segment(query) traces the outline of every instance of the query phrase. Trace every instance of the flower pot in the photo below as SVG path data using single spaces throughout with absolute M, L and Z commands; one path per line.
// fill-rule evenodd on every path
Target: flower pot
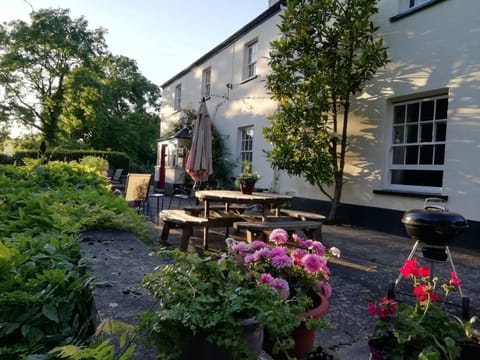
M 291 352 L 291 356 L 294 356 L 298 358 L 302 358 L 303 357 L 310 352 L 312 352 L 314 347 L 315 336 L 316 328 L 307 329 L 304 322 L 298 328 L 294 331 L 293 336 L 295 344 L 294 348 Z M 309 319 L 319 319 L 324 317 L 327 315 L 329 308 L 329 302 L 327 297 L 323 294 L 317 294 L 321 299 L 321 303 L 316 307 L 303 314 L 304 318 Z
M 228 352 L 207 340 L 205 336 L 201 335 L 195 335 L 190 338 L 186 345 L 181 357 L 181 360 L 188 360 L 192 359 L 207 360 L 217 359 L 228 360 L 233 360 L 233 356 Z M 263 329 L 259 327 L 259 321 L 253 318 L 242 321 L 243 329 L 243 336 L 253 356 L 257 357 L 261 353 L 264 337 L 264 333 Z
M 240 186 L 240 191 L 244 194 L 252 194 L 255 184 L 255 182 L 246 182 L 248 183 L 238 185 Z
M 253 318 L 249 319 L 243 321 L 244 330 L 243 334 L 244 338 L 247 342 L 252 354 L 258 356 L 262 349 L 264 338 L 264 329 L 259 327 L 259 321 Z
M 316 328 L 307 329 L 303 321 L 294 331 L 292 335 L 294 342 L 294 348 L 289 351 L 288 353 L 290 357 L 303 358 L 314 349 L 315 336 Z M 304 319 L 319 319 L 324 317 L 328 314 L 329 308 L 329 303 L 328 298 L 323 294 L 317 293 L 321 300 L 321 303 L 316 307 L 303 314 Z M 270 354 L 272 354 L 272 350 L 273 344 L 267 340 L 264 344 L 265 350 Z M 282 360 L 288 357 L 280 355 L 275 355 L 275 359 L 280 359 Z
M 381 340 L 377 338 L 373 338 L 369 340 L 368 341 L 368 345 L 369 351 L 371 356 L 370 357 L 371 360 L 383 360 L 384 356 L 382 347 Z

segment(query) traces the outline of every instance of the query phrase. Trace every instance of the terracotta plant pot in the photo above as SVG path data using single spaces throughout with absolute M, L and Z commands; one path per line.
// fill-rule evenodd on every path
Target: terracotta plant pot
M 238 185 L 240 186 L 240 191 L 244 194 L 252 194 L 255 184 L 255 182 L 246 182 L 248 183 Z
M 315 338 L 316 328 L 307 329 L 304 322 L 298 328 L 294 331 L 293 336 L 295 342 L 295 346 L 290 354 L 298 358 L 303 358 L 307 354 L 313 351 Z M 319 319 L 324 317 L 328 314 L 329 308 L 329 302 L 327 297 L 323 294 L 317 294 L 321 299 L 321 304 L 307 312 L 303 316 L 307 319 Z
M 290 357 L 303 358 L 314 349 L 315 336 L 316 328 L 307 329 L 304 322 L 299 325 L 292 335 L 295 344 L 293 349 L 291 349 L 288 353 Z M 323 294 L 318 293 L 318 295 L 321 299 L 321 303 L 316 307 L 303 314 L 304 319 L 319 319 L 324 317 L 328 314 L 329 308 L 329 302 L 327 297 Z M 267 341 L 263 344 L 265 349 L 269 354 L 272 354 L 272 345 L 268 340 L 268 336 L 266 336 Z M 287 356 L 275 355 L 275 359 L 287 359 Z

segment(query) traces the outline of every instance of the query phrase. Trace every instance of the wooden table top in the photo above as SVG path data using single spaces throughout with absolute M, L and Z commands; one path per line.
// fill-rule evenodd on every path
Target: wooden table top
M 240 191 L 228 190 L 203 190 L 201 191 L 196 191 L 195 196 L 200 200 L 207 200 L 227 202 L 248 203 L 273 203 L 291 200 L 293 197 L 289 195 L 285 195 L 270 193 L 259 192 L 255 192 L 251 194 L 244 194 Z

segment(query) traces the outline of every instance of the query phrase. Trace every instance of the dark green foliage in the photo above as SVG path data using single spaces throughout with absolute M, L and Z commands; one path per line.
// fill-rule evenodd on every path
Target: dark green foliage
M 376 35 L 378 28 L 372 22 L 372 16 L 377 13 L 376 0 L 289 0 L 279 28 L 282 35 L 271 43 L 270 64 L 272 71 L 267 77 L 267 88 L 280 107 L 269 119 L 272 125 L 264 129 L 265 138 L 274 145 L 267 155 L 273 166 L 285 171 L 290 175 L 303 176 L 307 182 L 318 187 L 331 202 L 331 209 L 327 220 L 334 221 L 336 207 L 340 205 L 344 176 L 347 146 L 348 123 L 351 97 L 357 95 L 374 76 L 377 70 L 388 62 L 386 49 L 381 38 Z
M 21 359 L 28 355 L 37 354 L 42 359 L 55 358 L 46 354 L 53 348 L 60 345 L 84 343 L 92 335 L 90 277 L 84 273 L 85 260 L 81 258 L 76 234 L 86 229 L 116 229 L 130 231 L 148 241 L 150 232 L 140 215 L 121 198 L 111 192 L 106 179 L 93 170 L 88 170 L 76 163 L 50 162 L 46 164 L 31 159 L 25 161 L 28 165 L 19 167 L 10 165 L 0 166 L 0 273 L 0 356 L 2 360 Z
M 214 172 L 209 180 L 209 182 L 214 184 L 214 188 L 229 189 L 233 188 L 233 181 L 231 176 L 234 163 L 228 159 L 226 150 L 223 139 L 221 135 L 212 123 L 212 165 Z
M 89 150 L 69 150 L 62 148 L 58 148 L 53 150 L 47 150 L 44 155 L 46 159 L 54 161 L 62 161 L 67 162 L 74 161 L 78 161 L 84 157 L 89 156 L 93 156 L 105 158 L 108 162 L 111 169 L 121 168 L 128 172 L 130 167 L 128 157 L 125 153 L 113 151 Z M 23 159 L 37 158 L 39 154 L 38 150 L 16 150 L 12 156 L 10 164 L 24 165 Z

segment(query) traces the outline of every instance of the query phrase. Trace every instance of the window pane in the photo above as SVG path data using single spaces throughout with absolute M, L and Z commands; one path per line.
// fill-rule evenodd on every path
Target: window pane
M 444 94 L 427 99 L 425 98 L 414 99 L 393 105 L 392 134 L 390 165 L 396 169 L 390 169 L 391 177 L 391 184 L 418 186 L 442 187 L 443 169 L 445 158 L 445 149 L 448 100 Z M 434 164 L 436 170 L 431 170 Z
M 420 142 L 431 142 L 433 138 L 433 124 L 431 123 L 426 123 L 428 124 L 423 124 L 421 125 L 421 129 Z
M 445 145 L 436 145 L 435 148 L 435 165 L 443 165 L 444 163 L 445 149 Z
M 432 100 L 428 101 L 426 101 L 422 102 L 421 107 L 421 121 L 424 121 L 433 120 L 434 108 L 434 101 Z
M 443 171 L 413 170 L 391 170 L 391 180 L 392 184 L 419 186 L 441 187 L 442 183 Z
M 446 122 L 436 122 L 436 128 L 435 141 L 445 141 L 446 139 Z
M 427 164 L 429 165 L 433 163 L 433 154 L 434 146 L 432 145 L 425 145 L 420 147 L 420 164 Z
M 409 146 L 407 147 L 406 148 L 406 164 L 418 164 L 418 146 Z
M 393 164 L 399 165 L 403 165 L 404 164 L 405 152 L 405 147 L 394 147 L 393 150 Z
M 418 125 L 414 124 L 416 125 L 411 125 L 407 126 L 407 143 L 416 143 L 418 140 Z
M 448 99 L 446 98 L 442 99 L 437 100 L 436 105 L 436 110 L 435 119 L 447 119 L 448 103 Z
M 399 105 L 394 107 L 394 118 L 393 123 L 396 124 L 403 124 L 405 121 L 405 105 Z
M 393 129 L 393 143 L 396 144 L 403 144 L 404 142 L 404 127 L 402 126 L 395 126 Z
M 414 103 L 412 104 L 408 104 L 407 109 L 407 122 L 418 122 L 419 107 L 419 103 Z

